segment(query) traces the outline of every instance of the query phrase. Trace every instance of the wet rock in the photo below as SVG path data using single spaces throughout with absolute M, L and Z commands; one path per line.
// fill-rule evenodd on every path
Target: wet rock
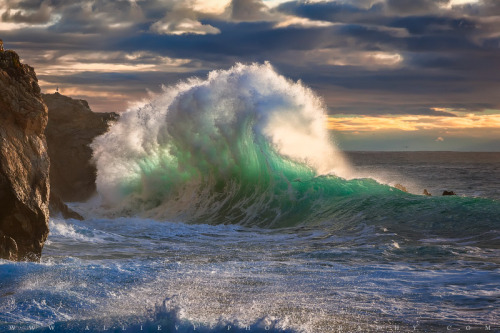
M 69 202 L 74 201 L 84 201 L 90 198 L 96 191 L 96 168 L 92 161 L 92 150 L 89 146 L 94 138 L 106 132 L 111 122 L 118 118 L 117 113 L 96 113 L 92 111 L 86 101 L 71 98 L 57 93 L 52 94 L 42 94 L 43 98 L 48 107 L 49 117 L 46 133 L 49 154 L 51 162 L 50 169 L 51 187 L 53 192 L 63 201 Z
M 407 188 L 404 186 L 398 183 L 399 184 L 394 185 L 395 188 L 400 190 L 404 192 L 408 192 Z
M 453 192 L 455 191 L 449 191 L 445 190 L 442 195 L 444 196 L 457 195 Z
M 13 260 L 17 260 L 18 254 L 18 249 L 16 241 L 11 237 L 7 236 L 0 232 L 0 258 L 4 259 Z
M 15 260 L 39 260 L 43 246 L 48 234 L 48 224 L 49 212 L 48 208 L 50 187 L 49 182 L 49 160 L 44 132 L 48 119 L 47 109 L 42 99 L 38 82 L 34 69 L 27 65 L 21 63 L 18 54 L 10 50 L 4 51 L 0 46 L 0 258 Z
M 433 195 L 426 190 L 428 189 L 424 189 L 423 191 L 423 195 L 427 196 L 431 196 Z
M 50 216 L 53 217 L 61 216 L 65 219 L 70 219 L 68 218 L 74 219 L 81 220 L 85 219 L 79 214 L 68 207 L 55 192 L 51 191 L 50 198 L 50 203 L 49 208 L 50 212 Z

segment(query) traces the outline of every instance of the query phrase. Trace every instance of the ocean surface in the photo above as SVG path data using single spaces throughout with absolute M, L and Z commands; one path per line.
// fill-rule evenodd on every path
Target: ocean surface
M 88 202 L 70 204 L 86 218 L 82 221 L 52 217 L 49 237 L 40 263 L 0 261 L 0 332 L 65 332 L 410 332 L 481 331 L 500 332 L 500 153 L 406 152 L 339 152 L 325 128 L 322 102 L 308 88 L 279 76 L 267 65 L 238 66 L 228 71 L 212 72 L 207 80 L 193 80 L 165 89 L 164 93 L 126 112 L 108 133 L 96 139 L 92 145 L 98 170 L 97 181 L 98 195 Z M 407 187 L 409 194 L 392 187 L 398 183 Z M 457 196 L 441 196 L 442 190 L 453 190 Z M 433 196 L 421 195 L 425 187 Z

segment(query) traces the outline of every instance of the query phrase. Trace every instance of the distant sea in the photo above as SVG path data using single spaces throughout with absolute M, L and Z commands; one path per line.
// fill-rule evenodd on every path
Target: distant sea
M 453 191 L 459 195 L 471 197 L 482 197 L 500 200 L 500 152 L 480 152 L 418 151 L 416 152 L 345 152 L 358 173 L 377 178 L 382 181 L 394 185 L 398 183 L 403 185 L 412 193 L 421 194 L 425 188 L 433 195 L 441 195 L 445 190 Z

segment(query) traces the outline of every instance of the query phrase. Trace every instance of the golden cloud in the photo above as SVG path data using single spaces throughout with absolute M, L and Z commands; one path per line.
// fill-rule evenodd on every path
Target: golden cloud
M 463 116 L 452 117 L 442 116 L 412 115 L 382 116 L 367 116 L 355 117 L 343 116 L 345 117 L 332 116 L 328 117 L 327 129 L 350 132 L 375 131 L 394 130 L 410 131 L 444 129 L 466 129 L 489 128 L 496 128 L 500 129 L 500 114 L 491 114 L 479 115 L 470 113 Z

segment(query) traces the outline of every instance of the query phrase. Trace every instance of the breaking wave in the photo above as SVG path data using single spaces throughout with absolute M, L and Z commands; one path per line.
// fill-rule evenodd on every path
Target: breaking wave
M 102 201 L 99 209 L 109 215 L 120 216 L 135 216 L 190 223 L 227 224 L 267 227 L 284 227 L 327 223 L 338 225 L 357 225 L 361 222 L 390 221 L 385 223 L 426 224 L 432 229 L 438 220 L 440 228 L 449 228 L 457 218 L 462 221 L 475 220 L 475 214 L 486 211 L 479 224 L 488 230 L 488 225 L 500 209 L 498 204 L 488 200 L 465 198 L 428 198 L 407 194 L 371 179 L 354 179 L 349 165 L 332 141 L 332 137 L 326 127 L 326 113 L 322 100 L 300 82 L 293 82 L 276 73 L 270 63 L 246 65 L 238 64 L 230 69 L 211 72 L 205 80 L 193 79 L 163 89 L 162 93 L 137 107 L 129 109 L 107 133 L 97 138 L 92 145 L 97 166 L 97 188 Z M 430 220 L 422 220 L 426 215 Z

